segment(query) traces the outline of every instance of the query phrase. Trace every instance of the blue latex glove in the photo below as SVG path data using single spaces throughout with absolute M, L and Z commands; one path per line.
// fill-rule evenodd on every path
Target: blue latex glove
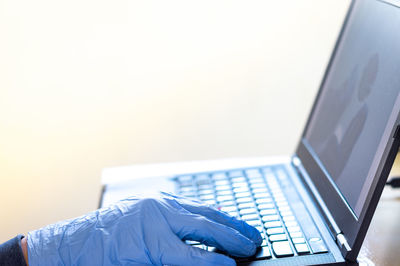
M 232 255 L 241 257 L 253 255 L 262 240 L 258 231 L 253 227 L 247 224 L 198 201 L 193 201 L 165 193 L 161 199 L 145 199 L 129 198 L 109 207 L 97 210 L 84 216 L 50 225 L 28 234 L 28 257 L 30 266 L 43 265 L 144 265 L 148 264 L 159 265 L 235 265 L 235 261 L 225 255 L 209 252 L 186 244 L 181 240 L 195 240 L 227 252 Z

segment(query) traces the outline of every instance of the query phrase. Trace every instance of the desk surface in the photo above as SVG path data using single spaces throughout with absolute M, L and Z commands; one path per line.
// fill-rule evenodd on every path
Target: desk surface
M 383 193 L 372 221 L 359 256 L 360 261 L 360 265 L 400 265 L 400 256 L 399 252 L 400 246 L 400 225 L 397 224 L 400 219 L 400 189 L 394 189 L 386 187 Z M 173 175 L 176 169 L 186 173 L 201 171 L 223 169 L 228 169 L 231 167 L 241 167 L 262 165 L 265 160 L 272 161 L 280 161 L 285 159 L 281 157 L 274 158 L 268 157 L 259 157 L 255 158 L 235 159 L 191 162 L 140 165 L 110 168 L 103 170 L 102 180 L 103 184 L 118 182 L 135 179 L 136 178 L 166 175 Z M 400 160 L 397 159 L 391 173 L 391 176 L 400 175 Z
M 359 256 L 361 260 L 365 260 L 367 265 L 372 263 L 371 262 L 377 265 L 400 265 L 400 255 L 399 251 L 400 247 L 400 226 L 398 222 L 400 221 L 400 189 L 393 189 L 390 187 L 385 187 L 381 198 L 375 213 Z M 400 175 L 400 161 L 398 157 L 391 172 L 391 176 Z

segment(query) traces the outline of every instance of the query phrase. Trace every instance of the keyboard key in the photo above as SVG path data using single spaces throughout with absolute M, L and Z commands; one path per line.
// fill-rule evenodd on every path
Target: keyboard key
M 192 245 L 192 247 L 201 248 L 199 249 L 207 250 L 207 246 L 200 244 L 196 245 Z
M 294 216 L 286 216 L 284 217 L 283 218 L 283 219 L 285 222 L 294 221 L 296 220 Z
M 228 179 L 228 176 L 224 173 L 216 173 L 212 175 L 212 179 L 217 180 L 221 180 Z
M 298 226 L 298 223 L 295 221 L 287 221 L 289 222 L 284 222 L 286 227 L 291 227 Z
M 199 192 L 197 192 L 201 195 L 212 194 L 215 192 L 213 190 L 209 189 L 205 189 L 203 190 L 199 190 Z
M 230 185 L 230 182 L 227 180 L 217 180 L 219 181 L 215 181 L 215 186 L 217 186 Z
M 186 240 L 185 243 L 189 245 L 197 245 L 202 244 L 200 242 L 191 240 Z
M 250 197 L 247 197 L 243 198 L 237 198 L 236 201 L 238 203 L 244 203 L 251 202 L 254 200 Z
M 290 226 L 288 227 L 287 228 L 288 232 L 290 233 L 297 232 L 301 231 L 299 226 Z
M 245 221 L 254 220 L 259 220 L 259 215 L 257 214 L 246 214 L 248 215 L 244 215 L 240 218 L 243 218 L 241 219 Z
M 252 208 L 246 208 L 248 209 L 243 209 L 239 210 L 240 215 L 244 215 L 256 213 L 256 209 Z
M 246 183 L 247 186 L 247 182 L 245 181 L 247 181 L 245 177 L 242 176 L 240 177 L 231 178 L 231 182 L 234 183 Z
M 269 236 L 269 240 L 272 242 L 279 241 L 287 240 L 287 238 L 286 234 L 276 234 Z
M 229 190 L 232 188 L 228 185 L 216 185 L 215 188 L 217 191 L 225 190 Z
M 305 243 L 305 239 L 301 237 L 299 238 L 292 238 L 292 242 L 295 244 Z
M 209 200 L 214 199 L 214 195 L 212 194 L 209 194 L 205 195 L 201 195 L 198 197 L 202 200 Z
M 217 196 L 228 195 L 232 195 L 232 192 L 229 190 L 219 190 L 221 191 L 217 191 Z
M 204 203 L 210 205 L 216 205 L 216 200 L 212 199 L 210 200 L 205 200 Z
M 223 196 L 217 196 L 217 198 L 216 198 L 218 202 L 231 201 L 235 200 L 234 199 L 232 195 L 225 195 Z
M 263 239 L 261 246 L 262 247 L 264 247 L 268 245 L 268 243 L 266 239 Z
M 262 226 L 262 222 L 259 220 L 251 220 L 246 222 L 248 223 L 248 224 L 252 226 Z
M 236 205 L 234 201 L 222 201 L 224 202 L 219 202 L 219 204 L 221 207 L 228 206 L 235 206 Z
M 220 210 L 224 212 L 228 212 L 237 211 L 237 210 L 236 206 L 228 206 L 224 207 L 221 207 Z
M 234 212 L 228 212 L 228 215 L 235 217 L 240 217 L 239 213 L 236 211 L 232 211 Z
M 249 192 L 249 188 L 247 187 L 237 187 L 239 188 L 234 188 L 233 191 L 234 193 Z
M 246 174 L 248 178 L 255 178 L 262 177 L 262 176 L 259 170 L 257 169 L 249 169 L 245 171 Z
M 267 259 L 272 257 L 269 249 L 268 246 L 263 246 L 258 250 L 256 252 L 255 257 L 258 259 Z
M 281 221 L 269 221 L 264 223 L 264 227 L 268 229 L 271 228 L 277 227 L 281 227 L 282 225 Z
M 255 208 L 255 204 L 252 202 L 248 202 L 246 203 L 242 203 L 238 204 L 238 208 L 241 209 L 251 208 Z
M 273 191 L 277 191 L 275 192 L 281 191 L 280 185 L 278 183 L 274 178 L 275 177 L 268 177 L 267 180 L 267 182 L 272 192 Z
M 252 195 L 248 192 L 242 192 L 240 193 L 235 193 L 235 197 L 238 198 L 249 197 Z
M 207 249 L 207 251 L 212 252 L 218 252 L 219 250 L 215 247 L 208 246 Z
M 211 180 L 208 175 L 199 175 L 195 176 L 195 181 L 197 185 L 210 184 L 211 182 Z
M 271 174 L 272 172 L 272 167 L 265 167 L 260 170 L 265 174 Z
M 274 185 L 270 183 L 268 183 L 269 188 L 272 194 L 278 193 L 282 193 L 282 190 L 281 190 L 279 185 L 278 184 Z
M 274 209 L 275 211 L 275 207 L 273 203 L 264 203 L 262 204 L 258 204 L 258 208 L 259 210 L 270 209 Z
M 259 204 L 268 203 L 272 203 L 272 199 L 268 198 L 263 198 L 259 199 L 256 199 L 256 203 Z
M 272 201 L 269 193 L 254 193 L 254 198 L 259 199 L 267 198 L 271 201 Z
M 286 207 L 288 206 L 288 202 L 286 201 L 282 201 L 280 202 L 276 202 L 276 205 L 279 207 L 277 208 Z
M 253 191 L 251 192 L 256 193 L 268 193 L 269 192 L 267 188 L 255 188 L 251 190 Z M 270 197 L 270 194 L 269 195 Z
M 278 207 L 278 210 L 281 212 L 286 211 L 290 211 L 291 210 L 289 206 L 282 206 Z
M 249 183 L 252 184 L 259 183 L 263 183 L 264 184 L 265 183 L 264 179 L 260 178 L 251 178 L 250 180 L 249 178 Z
M 276 203 L 283 203 L 283 204 L 288 201 L 286 199 L 285 197 L 273 197 Z
M 257 188 L 266 188 L 266 184 L 262 183 L 253 183 L 249 186 L 254 189 Z
M 243 171 L 239 170 L 234 170 L 236 171 L 232 171 L 228 172 L 228 176 L 231 177 L 242 177 L 243 175 Z
M 280 190 L 274 190 L 272 193 L 273 197 L 276 198 L 285 197 L 282 191 Z
M 231 191 L 231 187 L 230 186 L 222 185 L 220 186 L 216 186 L 215 189 L 217 192 L 220 191 L 224 191 L 226 190 Z
M 276 256 L 277 257 L 293 256 L 293 252 L 291 248 L 290 243 L 287 241 L 281 241 L 277 242 L 273 242 L 272 245 L 272 249 L 274 253 Z
M 265 215 L 267 216 L 263 216 L 262 219 L 263 222 L 275 221 L 279 221 L 280 220 L 278 215 Z M 280 224 L 281 226 L 281 223 Z
M 255 228 L 262 234 L 263 234 L 263 227 L 261 226 L 256 226 Z
M 192 180 L 192 176 L 190 175 L 186 175 L 182 176 L 179 176 L 178 179 L 180 182 L 191 181 Z
M 294 245 L 296 250 L 298 254 L 305 254 L 310 253 L 310 251 L 307 245 L 308 244 L 303 243 L 301 244 L 296 244 Z
M 264 172 L 264 175 L 267 180 L 271 182 L 277 182 L 277 180 L 275 176 L 274 170 L 272 168 L 270 172 Z
M 265 240 L 264 229 L 261 222 L 258 220 L 250 220 L 252 221 L 247 221 L 245 222 L 252 226 L 253 226 L 261 233 L 261 237 Z M 253 222 L 255 223 L 250 223 Z
M 293 239 L 294 238 L 298 238 L 303 237 L 303 236 L 302 232 L 298 231 L 299 232 L 289 232 L 291 238 Z
M 273 197 L 276 198 L 285 198 L 285 197 L 284 193 L 280 190 L 274 190 L 272 193 Z
M 270 215 L 276 214 L 277 213 L 275 209 L 261 209 L 259 213 L 260 213 L 261 216 Z
M 210 179 L 210 175 L 208 174 L 198 174 L 193 177 L 197 180 L 199 180 Z
M 282 191 L 280 186 L 276 180 L 268 179 L 266 180 L 270 190 L 273 192 L 280 192 Z
M 321 238 L 313 238 L 309 239 L 309 242 L 308 242 L 313 253 L 317 254 L 320 253 L 324 253 L 328 252 L 328 250 Z
M 196 190 L 195 189 L 193 186 L 188 186 L 190 187 L 181 187 L 180 189 L 180 193 L 188 192 L 192 192 Z
M 177 178 L 180 185 L 182 187 L 188 186 L 192 186 L 193 183 L 192 176 L 188 175 L 186 176 L 180 176 Z
M 266 230 L 266 232 L 268 235 L 281 234 L 285 233 L 284 229 L 281 227 L 277 227 L 275 228 L 270 228 Z
M 294 215 L 293 214 L 291 211 L 283 211 L 281 212 L 280 213 L 280 214 L 282 217 Z
M 199 190 L 212 189 L 213 189 L 213 185 L 211 184 L 202 184 L 204 185 L 199 185 L 198 188 Z
M 232 187 L 236 188 L 243 187 L 248 187 L 247 183 L 245 182 L 234 182 L 233 184 L 232 182 Z

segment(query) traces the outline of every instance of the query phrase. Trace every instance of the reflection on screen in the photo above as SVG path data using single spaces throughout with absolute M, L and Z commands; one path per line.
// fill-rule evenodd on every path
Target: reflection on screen
M 377 1 L 361 1 L 355 6 L 359 10 L 350 19 L 335 58 L 306 133 L 305 138 L 313 151 L 317 156 L 343 196 L 355 213 L 359 216 L 385 145 L 388 139 L 388 133 L 392 128 L 388 120 L 393 120 L 393 116 L 397 116 L 399 103 L 398 99 L 400 88 L 400 34 L 396 34 L 400 28 L 400 9 Z

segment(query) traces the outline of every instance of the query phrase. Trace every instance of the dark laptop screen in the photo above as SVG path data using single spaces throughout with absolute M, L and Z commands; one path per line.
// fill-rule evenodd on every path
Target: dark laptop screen
M 305 143 L 324 169 L 345 201 L 349 204 L 356 216 L 360 215 L 362 209 L 389 136 L 391 130 L 400 108 L 400 9 L 389 4 L 374 0 L 357 1 L 358 9 L 356 15 L 350 17 L 346 28 L 342 36 L 342 41 L 337 48 L 337 52 L 333 61 L 305 135 Z

